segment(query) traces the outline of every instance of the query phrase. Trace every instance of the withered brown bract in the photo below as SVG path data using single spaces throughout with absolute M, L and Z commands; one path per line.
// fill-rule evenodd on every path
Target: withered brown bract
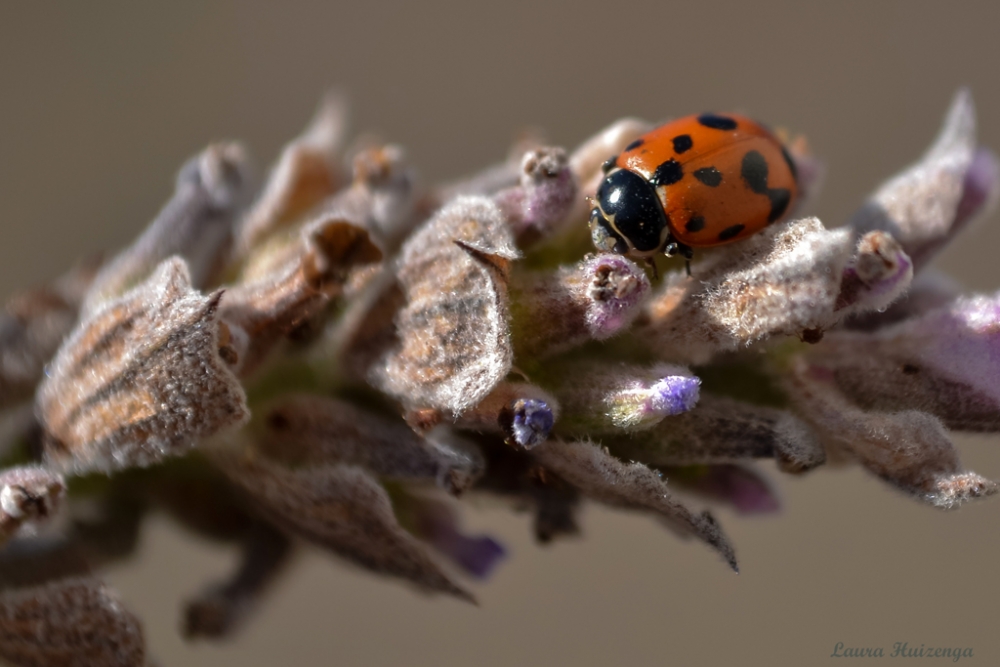
M 52 357 L 75 325 L 82 300 L 101 265 L 100 257 L 93 257 L 84 261 L 50 284 L 15 294 L 5 305 L 0 315 L 0 376 L 0 408 L 8 408 L 31 397 L 43 373 L 44 366 Z
M 613 506 L 651 511 L 660 515 L 672 526 L 697 537 L 718 551 L 734 571 L 738 569 L 734 550 L 714 518 L 707 511 L 697 515 L 671 495 L 665 481 L 655 472 L 641 463 L 625 463 L 598 446 L 590 443 L 568 443 L 553 439 L 537 447 L 531 454 L 535 460 L 581 490 L 586 496 Z
M 116 594 L 100 581 L 90 578 L 60 580 L 46 585 L 0 594 L 0 657 L 20 667 L 145 667 L 146 653 L 141 624 L 135 616 L 123 607 Z
M 92 470 L 110 471 L 135 465 L 150 465 L 170 454 L 186 451 L 200 439 L 221 429 L 243 423 L 249 417 L 244 390 L 219 355 L 218 306 L 222 291 L 206 296 L 192 289 L 185 263 L 176 257 L 163 262 L 148 280 L 81 323 L 57 355 L 39 391 L 35 410 L 44 430 L 43 443 L 46 462 L 57 469 L 79 473 Z
M 349 403 L 331 398 L 301 394 L 290 396 L 270 408 L 266 414 L 267 431 L 257 445 L 271 457 L 297 466 L 342 463 L 357 464 L 378 475 L 390 478 L 430 482 L 457 494 L 467 489 L 485 471 L 482 456 L 471 444 L 445 440 L 435 434 L 424 437 L 417 435 L 401 420 L 393 421 L 385 416 L 362 410 Z
M 384 487 L 361 467 L 344 464 L 328 464 L 292 469 L 266 459 L 261 453 L 251 450 L 243 453 L 223 452 L 214 457 L 220 468 L 237 484 L 246 491 L 262 515 L 287 532 L 326 548 L 370 570 L 407 579 L 427 590 L 447 593 L 469 601 L 475 601 L 471 595 L 456 584 L 430 557 L 421 543 L 398 524 L 389 496 Z
M 238 327 L 246 339 L 238 348 L 235 363 L 241 375 L 250 374 L 280 339 L 319 314 L 331 299 L 340 296 L 353 268 L 378 265 L 383 259 L 382 251 L 372 240 L 367 230 L 348 221 L 323 215 L 303 227 L 295 241 L 275 253 L 278 257 L 272 259 L 274 265 L 268 271 L 237 284 L 224 293 L 220 314 L 226 323 Z
M 509 262 L 519 256 L 510 233 L 498 208 L 490 200 L 480 197 L 461 197 L 446 206 L 403 246 L 398 276 L 407 296 L 407 303 L 396 319 L 400 346 L 389 354 L 383 367 L 376 370 L 376 381 L 410 407 L 431 407 L 458 414 L 479 402 L 509 371 L 512 361 L 507 309 L 507 279 Z

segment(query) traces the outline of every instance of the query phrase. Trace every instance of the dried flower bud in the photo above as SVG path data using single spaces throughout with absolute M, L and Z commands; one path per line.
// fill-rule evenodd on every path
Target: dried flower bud
M 354 157 L 354 181 L 351 187 L 332 200 L 326 208 L 332 213 L 358 217 L 364 220 L 367 227 L 389 248 L 396 249 L 418 221 L 414 173 L 406 159 L 405 151 L 395 144 L 368 148 Z
M 234 286 L 226 292 L 222 302 L 222 319 L 246 333 L 247 345 L 245 350 L 236 349 L 241 373 L 246 374 L 253 370 L 279 340 L 320 312 L 332 298 L 339 295 L 352 270 L 382 262 L 382 252 L 372 241 L 364 228 L 339 219 L 323 216 L 306 226 L 290 256 L 268 273 Z
M 251 452 L 244 456 L 230 455 L 218 459 L 221 469 L 238 485 L 246 491 L 263 516 L 282 529 L 332 551 L 372 571 L 407 579 L 427 590 L 447 593 L 471 602 L 475 599 L 452 581 L 428 555 L 421 544 L 398 524 L 388 495 L 384 488 L 360 467 L 345 465 L 328 465 L 291 469 L 269 462 Z
M 722 463 L 751 458 L 774 458 L 785 472 L 805 472 L 825 462 L 824 450 L 815 437 L 803 423 L 788 412 L 702 392 L 697 406 L 685 413 L 662 421 L 653 428 L 619 437 L 606 437 L 602 440 L 616 455 L 658 466 L 669 466 Z
M 849 222 L 860 233 L 875 230 L 888 231 L 898 240 L 918 271 L 978 212 L 995 199 L 1000 186 L 997 176 L 996 158 L 988 152 L 977 152 L 975 111 L 969 90 L 962 89 L 956 94 L 938 138 L 921 160 L 881 186 Z
M 458 414 L 481 401 L 508 372 L 512 361 L 507 319 L 507 276 L 510 262 L 519 256 L 502 215 L 494 203 L 484 198 L 464 197 L 449 203 L 407 241 L 402 251 L 398 275 L 408 301 L 396 319 L 399 345 L 375 371 L 375 383 L 410 406 L 435 408 Z
M 65 482 L 62 476 L 39 466 L 27 466 L 8 469 L 0 472 L 0 545 L 16 533 L 21 527 L 50 518 L 58 509 L 65 492 Z
M 529 151 L 524 154 L 521 164 L 522 173 L 519 185 L 499 192 L 493 198 L 503 212 L 520 247 L 525 248 L 544 238 L 557 233 L 577 198 L 577 183 L 568 163 L 567 156 L 561 148 L 546 147 Z
M 330 398 L 294 394 L 268 410 L 266 420 L 267 432 L 257 445 L 271 457 L 296 465 L 321 465 L 333 463 L 357 464 L 380 476 L 413 480 L 430 480 L 453 493 L 460 493 L 470 487 L 483 472 L 485 464 L 480 453 L 470 444 L 439 434 L 432 434 L 426 439 L 417 435 L 401 421 L 364 411 L 348 403 Z
M 736 557 L 732 547 L 715 520 L 709 513 L 695 514 L 671 496 L 662 477 L 641 463 L 625 464 L 598 446 L 588 443 L 567 443 L 553 439 L 533 450 L 532 455 L 535 460 L 581 490 L 583 494 L 608 505 L 650 511 L 660 515 L 671 525 L 702 540 L 720 553 L 734 571 L 738 571 Z
M 295 222 L 336 191 L 344 177 L 339 166 L 339 155 L 344 139 L 347 117 L 346 101 L 339 95 L 330 92 L 323 98 L 315 115 L 304 132 L 285 147 L 262 192 L 240 224 L 237 252 L 243 255 L 269 235 L 282 228 Z
M 545 441 L 548 437 L 559 415 L 559 404 L 552 395 L 533 385 L 522 383 L 500 382 L 494 390 L 477 405 L 464 412 L 456 422 L 458 428 L 477 431 L 502 433 L 509 445 L 529 449 Z
M 530 359 L 544 357 L 570 348 L 590 340 L 605 340 L 625 329 L 639 312 L 639 307 L 649 290 L 649 281 L 644 271 L 624 257 L 612 253 L 588 257 L 572 267 L 565 267 L 551 273 L 532 272 L 517 274 L 512 285 L 515 345 L 519 356 Z
M 55 354 L 63 340 L 72 330 L 76 322 L 78 310 L 86 292 L 100 267 L 100 259 L 94 258 L 83 262 L 49 286 L 28 290 L 12 297 L 0 314 L 0 409 L 30 398 L 42 376 L 45 363 Z
M 780 509 L 780 503 L 776 494 L 770 483 L 757 470 L 744 465 L 717 464 L 705 466 L 693 466 L 678 468 L 662 468 L 663 472 L 680 488 L 704 497 L 721 501 L 731 505 L 740 515 L 749 515 L 773 513 Z
M 38 393 L 36 411 L 44 430 L 43 443 L 47 462 L 58 469 L 80 473 L 93 470 L 110 471 L 136 465 L 150 465 L 171 454 L 187 451 L 197 439 L 245 421 L 249 417 L 244 392 L 220 356 L 220 338 L 217 312 L 221 291 L 206 297 L 191 288 L 187 267 L 178 257 L 163 262 L 148 280 L 83 320 L 59 351 Z
M 227 580 L 209 586 L 195 598 L 185 603 L 183 631 L 186 638 L 204 637 L 219 638 L 230 636 L 246 618 L 253 609 L 265 590 L 289 559 L 291 552 L 291 542 L 285 535 L 274 528 L 264 524 L 257 524 L 248 532 L 241 545 L 241 559 L 238 567 Z
M 896 241 L 886 232 L 874 231 L 866 234 L 859 239 L 856 250 L 856 254 L 844 269 L 840 291 L 835 308 L 842 316 L 853 312 L 883 310 L 905 292 L 911 282 L 913 273 L 912 262 Z
M 734 246 L 718 250 L 714 257 L 694 267 L 694 278 L 676 272 L 667 277 L 661 290 L 647 305 L 647 318 L 636 331 L 659 357 L 694 364 L 704 364 L 719 352 L 734 351 L 776 335 L 801 336 L 808 331 L 821 331 L 836 322 L 835 306 L 841 290 L 842 275 L 851 253 L 852 240 L 847 230 L 826 230 L 816 218 L 774 225 Z
M 486 536 L 469 537 L 461 532 L 457 515 L 448 504 L 428 498 L 406 494 L 395 503 L 401 523 L 417 536 L 426 541 L 438 551 L 469 574 L 479 579 L 486 579 L 506 555 L 504 547 L 492 537 Z
M 658 364 L 648 367 L 619 363 L 599 362 L 563 364 L 548 369 L 557 384 L 554 389 L 565 411 L 559 426 L 567 432 L 580 435 L 604 433 L 623 430 L 630 431 L 651 428 L 666 417 L 679 414 L 693 408 L 698 401 L 700 380 L 685 368 L 666 364 Z
M 872 472 L 904 491 L 937 507 L 951 509 L 969 500 L 995 494 L 1000 488 L 996 483 L 964 469 L 959 461 L 957 452 L 938 419 L 926 413 L 913 410 L 894 412 L 864 411 L 851 405 L 837 389 L 834 375 L 826 369 L 808 364 L 803 358 L 792 360 L 790 372 L 785 378 L 791 400 L 802 414 L 825 433 L 827 439 L 851 453 Z
M 7 592 L 0 595 L 0 657 L 15 665 L 26 667 L 50 667 L 57 665 L 80 667 L 146 667 L 145 644 L 140 621 L 124 608 L 117 595 L 106 585 L 94 579 L 64 579 L 44 586 Z
M 995 350 L 1000 343 L 1000 295 L 963 298 L 898 323 L 869 332 L 843 331 L 832 333 L 827 344 L 810 351 L 809 363 L 830 373 L 838 389 L 863 409 L 884 411 L 915 409 L 931 413 L 952 429 L 991 432 L 1000 431 L 1000 364 Z
M 194 287 L 201 288 L 218 272 L 232 238 L 233 220 L 244 204 L 248 189 L 248 158 L 240 144 L 213 144 L 187 162 L 179 171 L 174 195 L 144 232 L 128 247 L 101 269 L 90 288 L 82 308 L 83 317 L 91 315 L 103 304 L 118 297 L 147 278 L 162 260 L 177 254 L 186 260 Z
M 323 338 L 315 354 L 315 365 L 320 368 L 333 368 L 353 379 L 363 381 L 369 378 L 376 366 L 398 342 L 394 317 L 405 307 L 406 296 L 391 271 L 385 271 L 354 296 L 328 335 Z

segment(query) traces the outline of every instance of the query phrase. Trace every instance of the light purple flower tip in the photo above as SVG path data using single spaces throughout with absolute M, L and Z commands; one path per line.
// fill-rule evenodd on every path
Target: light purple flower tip
M 622 256 L 610 253 L 604 253 L 588 258 L 586 268 L 587 274 L 593 277 L 588 290 L 589 301 L 585 318 L 588 329 L 592 337 L 597 340 L 603 340 L 617 333 L 629 324 L 638 311 L 637 307 L 649 291 L 650 284 L 645 272 L 634 263 Z
M 987 148 L 978 147 L 963 181 L 963 191 L 961 199 L 956 210 L 953 231 L 960 229 L 977 215 L 986 205 L 991 203 L 997 196 L 1000 183 L 1000 164 L 995 154 Z
M 858 245 L 858 256 L 843 269 L 840 293 L 834 308 L 838 311 L 851 306 L 854 311 L 883 309 L 901 295 L 910 285 L 913 275 L 913 262 L 895 239 L 885 232 L 873 231 L 861 238 Z
M 691 376 L 667 376 L 652 385 L 650 389 L 651 394 L 647 404 L 649 411 L 659 415 L 668 416 L 679 414 L 691 409 L 698 403 L 701 382 L 699 378 Z
M 552 410 L 544 401 L 536 399 L 518 399 L 513 406 L 514 413 L 512 425 L 512 433 L 514 441 L 523 448 L 532 448 L 546 440 L 554 424 L 554 416 Z
M 723 464 L 709 466 L 705 472 L 685 485 L 698 492 L 731 503 L 739 514 L 763 514 L 777 512 L 781 504 L 766 481 L 753 471 L 738 465 Z

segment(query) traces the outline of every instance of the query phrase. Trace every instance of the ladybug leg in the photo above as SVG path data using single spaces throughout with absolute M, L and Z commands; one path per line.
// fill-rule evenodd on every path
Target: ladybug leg
M 651 257 L 644 258 L 646 264 L 652 269 L 654 281 L 659 279 L 658 268 L 653 258 Z
M 685 258 L 685 263 L 686 273 L 688 277 L 691 277 L 691 260 L 693 257 L 693 250 L 691 247 L 681 244 L 679 246 L 679 254 Z
M 664 247 L 663 252 L 667 257 L 674 257 L 679 255 L 685 258 L 686 262 L 686 271 L 688 276 L 691 276 L 690 265 L 690 261 L 693 256 L 693 252 L 692 248 L 671 239 Z

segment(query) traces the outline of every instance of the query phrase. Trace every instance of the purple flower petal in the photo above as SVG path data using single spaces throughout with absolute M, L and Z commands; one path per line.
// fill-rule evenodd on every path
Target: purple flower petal
M 546 402 L 536 399 L 520 399 L 513 405 L 513 413 L 512 432 L 514 441 L 522 447 L 529 449 L 538 445 L 547 439 L 555 421 L 553 413 Z
M 698 402 L 701 382 L 699 378 L 691 376 L 674 375 L 665 377 L 651 387 L 651 395 L 647 402 L 649 412 L 658 415 L 668 416 L 680 414 L 693 408 Z
M 739 514 L 764 514 L 777 512 L 782 506 L 767 480 L 754 470 L 740 465 L 720 464 L 703 467 L 676 469 L 676 474 L 669 469 L 664 471 L 673 482 L 694 492 L 732 504 Z
M 457 515 L 448 504 L 426 498 L 407 495 L 400 512 L 409 514 L 414 533 L 426 540 L 436 549 L 468 573 L 479 579 L 486 579 L 506 555 L 506 550 L 501 543 L 486 535 L 468 536 L 460 531 Z

